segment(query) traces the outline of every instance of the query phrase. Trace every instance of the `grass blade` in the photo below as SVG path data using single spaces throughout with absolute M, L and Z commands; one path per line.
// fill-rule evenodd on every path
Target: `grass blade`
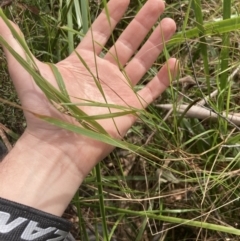
M 67 17 L 67 24 L 68 28 L 72 29 L 74 28 L 73 25 L 73 21 L 72 4 L 72 0 L 67 0 L 67 6 L 68 10 Z M 70 55 L 74 50 L 74 43 L 73 34 L 70 30 L 68 33 L 68 49 Z
M 221 225 L 214 224 L 205 222 L 196 221 L 183 219 L 181 218 L 167 216 L 161 215 L 152 214 L 151 212 L 142 211 L 142 212 L 124 209 L 117 208 L 113 207 L 105 206 L 106 210 L 109 210 L 114 211 L 117 213 L 132 214 L 130 215 L 146 217 L 151 218 L 156 220 L 160 220 L 165 222 L 178 224 L 192 226 L 206 229 L 213 230 L 220 232 L 222 232 L 236 235 L 240 235 L 240 230 L 232 227 L 228 227 Z
M 219 92 L 221 93 L 219 96 L 218 101 L 218 105 L 219 111 L 222 111 L 225 107 L 227 110 L 228 113 L 229 106 L 229 102 L 226 103 L 228 103 L 227 106 L 225 106 L 224 101 L 226 93 L 224 90 L 227 88 L 228 82 L 228 72 L 229 58 L 229 54 L 230 42 L 229 33 L 224 33 L 222 36 L 222 45 L 221 49 L 220 60 L 221 70 L 219 80 Z M 231 0 L 223 0 L 223 19 L 229 19 L 231 16 Z M 225 126 L 225 131 L 226 129 L 226 124 Z
M 208 89 L 208 93 L 210 93 L 210 81 L 209 68 L 208 53 L 207 42 L 205 36 L 205 29 L 203 23 L 203 17 L 202 13 L 201 0 L 193 0 L 193 5 L 195 13 L 196 19 L 196 25 L 199 31 L 199 38 L 200 44 L 199 42 L 199 47 L 201 51 L 201 55 L 203 59 L 204 66 L 204 70 L 207 84 Z
M 205 36 L 210 35 L 221 34 L 230 32 L 239 31 L 240 27 L 240 16 L 235 18 L 228 19 L 224 20 L 220 20 L 215 22 L 210 22 L 206 23 L 202 26 Z M 176 45 L 186 42 L 186 38 L 189 39 L 197 37 L 201 34 L 202 31 L 198 28 L 196 27 L 188 30 L 184 33 L 182 32 L 178 32 L 178 33 L 174 35 L 172 39 L 168 41 L 167 45 L 166 45 L 168 49 L 172 46 L 174 45 L 176 48 Z
M 109 241 L 108 235 L 108 231 L 106 219 L 106 214 L 104 200 L 104 196 L 102 182 L 101 172 L 100 163 L 98 163 L 95 168 L 96 172 L 96 178 L 98 185 L 98 186 L 99 204 L 101 216 L 102 224 L 103 231 L 104 241 Z
M 66 87 L 61 74 L 58 69 L 54 64 L 50 63 L 48 63 L 48 64 L 52 70 L 53 73 L 57 82 L 59 88 L 61 92 L 64 96 L 66 96 L 70 103 L 70 99 L 68 93 L 66 89 Z

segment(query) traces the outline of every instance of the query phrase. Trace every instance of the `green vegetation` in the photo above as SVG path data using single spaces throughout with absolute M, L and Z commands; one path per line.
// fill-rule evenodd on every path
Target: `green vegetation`
M 193 240 L 240 240 L 240 125 L 239 107 L 240 101 L 239 89 L 240 77 L 240 2 L 236 0 L 176 0 L 167 0 L 164 16 L 173 18 L 177 24 L 177 33 L 166 45 L 166 49 L 142 80 L 140 87 L 149 81 L 169 56 L 174 56 L 180 60 L 180 71 L 179 76 L 162 96 L 153 103 L 127 134 L 123 141 L 113 141 L 118 148 L 110 155 L 88 176 L 66 212 L 65 216 L 74 222 L 74 234 L 77 239 L 88 240 L 86 229 L 98 230 L 98 224 L 103 225 L 104 233 L 108 233 L 104 240 L 110 240 L 112 235 L 118 237 L 118 240 L 188 241 Z M 96 1 L 72 1 L 49 1 L 30 0 L 26 1 L 14 1 L 4 8 L 5 15 L 18 24 L 25 35 L 27 44 L 37 58 L 47 62 L 54 63 L 68 56 L 81 39 L 106 2 Z M 17 134 L 21 134 L 26 124 L 20 110 L 0 102 L 1 117 L 0 122 Z M 60 92 L 52 88 L 35 70 L 31 72 L 50 100 L 68 103 L 68 96 L 57 70 L 53 68 L 53 72 L 58 79 Z M 73 131 L 103 140 L 107 143 L 113 143 L 93 118 L 85 117 L 86 125 L 82 128 L 67 126 Z M 2 55 L 0 84 L 1 98 L 13 102 L 19 103 L 6 70 L 6 61 Z M 133 18 L 146 0 L 131 0 L 129 10 L 117 27 L 106 47 L 110 47 L 125 27 Z M 82 115 L 75 105 L 67 105 L 66 109 L 72 113 Z M 46 120 L 61 126 L 62 122 L 46 118 Z M 97 134 L 89 127 L 88 123 L 102 134 Z M 79 55 L 79 61 L 84 62 Z M 12 142 L 16 141 L 13 137 Z

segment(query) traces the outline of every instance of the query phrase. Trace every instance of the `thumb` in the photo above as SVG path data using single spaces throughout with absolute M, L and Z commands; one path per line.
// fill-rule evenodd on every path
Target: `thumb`
M 24 37 L 18 26 L 9 20 L 4 16 L 2 11 L 0 10 L 1 14 L 0 21 L 0 43 L 1 43 L 7 59 L 9 73 L 17 91 L 20 99 L 24 92 L 28 90 L 32 84 L 32 77 L 24 68 L 14 56 L 10 49 L 17 53 L 20 57 L 26 60 L 28 55 L 36 62 L 36 60 L 30 52 L 25 43 Z M 23 47 L 23 42 L 24 44 L 25 47 Z
M 53 74 L 48 65 L 42 63 L 34 57 L 28 48 L 24 39 L 24 35 L 23 34 L 17 25 L 12 22 L 5 17 L 0 8 L 0 44 L 2 44 L 7 59 L 8 69 L 10 75 L 17 92 L 19 98 L 24 109 L 24 113 L 29 126 L 35 117 L 30 113 L 32 112 L 39 113 L 45 115 L 49 115 L 53 109 L 53 107 L 50 108 L 50 104 L 42 90 L 37 85 L 30 73 L 26 70 L 28 66 L 31 68 L 37 67 L 37 68 L 42 76 L 47 77 L 56 85 L 55 78 Z M 26 63 L 24 68 L 19 61 L 19 55 Z

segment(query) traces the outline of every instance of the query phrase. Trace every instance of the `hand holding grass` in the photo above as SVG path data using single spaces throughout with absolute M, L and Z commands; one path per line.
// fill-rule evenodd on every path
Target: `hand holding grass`
M 161 94 L 169 84 L 169 79 L 176 74 L 176 59 L 171 59 L 145 87 L 136 94 L 133 88 L 152 65 L 164 47 L 163 42 L 168 40 L 175 31 L 175 23 L 170 19 L 164 19 L 137 53 L 135 53 L 141 43 L 164 10 L 164 3 L 160 0 L 149 0 L 111 48 L 103 58 L 98 57 L 116 25 L 126 11 L 129 0 L 111 0 L 108 5 L 108 16 L 104 11 L 93 24 L 91 29 L 73 53 L 67 58 L 56 65 L 63 78 L 66 88 L 72 102 L 77 103 L 87 100 L 91 101 L 141 109 L 145 107 Z M 56 110 L 49 102 L 32 78 L 5 48 L 9 67 L 9 71 L 24 109 L 28 125 L 25 132 L 14 148 L 1 165 L 1 174 L 8 166 L 8 170 L 1 178 L 0 196 L 58 215 L 60 216 L 84 178 L 94 166 L 99 161 L 111 151 L 113 147 L 50 125 L 39 119 L 28 111 L 60 119 L 77 125 L 76 120 Z M 99 120 L 100 125 L 113 137 L 123 136 L 137 118 L 132 115 L 127 115 L 122 117 Z M 2 19 L 0 19 L 0 34 L 21 56 L 26 57 L 24 52 Z M 41 75 L 57 88 L 57 83 L 51 68 L 45 63 L 35 60 Z M 80 108 L 88 115 L 104 114 L 109 113 L 109 108 L 86 106 Z M 19 190 L 13 194 L 8 191 L 12 185 Z M 13 166 L 9 172 L 9 165 Z M 96 86 L 96 81 L 101 87 Z M 61 202 L 56 203 L 60 198 Z M 115 108 L 110 111 L 115 112 Z

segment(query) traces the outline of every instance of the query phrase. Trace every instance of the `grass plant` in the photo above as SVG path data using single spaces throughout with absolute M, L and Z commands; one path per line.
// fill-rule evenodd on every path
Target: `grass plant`
M 139 89 L 150 80 L 169 56 L 174 56 L 180 60 L 180 74 L 163 95 L 144 111 L 114 106 L 120 112 L 99 116 L 88 116 L 78 109 L 78 105 L 70 102 L 66 89 L 57 68 L 51 67 L 58 82 L 59 90 L 50 85 L 38 72 L 31 57 L 26 61 L 16 54 L 9 45 L 0 37 L 1 44 L 5 45 L 32 76 L 51 102 L 63 104 L 64 111 L 77 118 L 83 124 L 80 128 L 59 120 L 43 116 L 38 117 L 66 129 L 117 146 L 116 150 L 98 165 L 85 180 L 65 214 L 74 222 L 73 234 L 77 240 L 87 240 L 91 234 L 85 230 L 93 230 L 97 240 L 109 240 L 114 237 L 118 240 L 188 241 L 193 240 L 228 240 L 235 241 L 240 240 L 240 126 L 231 119 L 238 116 L 240 100 L 239 92 L 240 74 L 240 48 L 239 44 L 240 34 L 240 2 L 236 0 L 219 0 L 215 1 L 197 0 L 166 0 L 166 9 L 164 16 L 171 17 L 177 22 L 177 33 L 165 46 L 163 53 L 141 81 Z M 49 1 L 29 0 L 20 2 L 15 0 L 0 13 L 1 17 L 5 16 L 18 23 L 25 35 L 26 43 L 14 32 L 15 38 L 24 46 L 27 54 L 27 44 L 36 57 L 51 64 L 67 57 L 83 37 L 102 8 L 106 7 L 107 0 L 71 1 Z M 123 140 L 112 139 L 98 123 L 97 119 L 113 117 L 136 112 L 140 115 L 139 120 L 128 132 Z M 5 102 L 0 105 L 2 112 L 1 123 L 10 128 L 14 134 L 21 134 L 23 128 L 16 129 L 13 125 L 24 126 L 25 121 L 19 111 L 8 106 Z M 106 50 L 114 43 L 124 28 L 134 17 L 146 0 L 131 0 L 130 6 L 126 14 L 113 33 L 107 45 Z M 6 101 L 19 103 L 6 71 L 6 60 L 1 56 L 1 85 L 9 91 L 1 95 Z M 88 101 L 88 105 L 100 105 L 111 108 L 109 103 L 95 103 Z M 79 55 L 79 60 L 84 65 L 84 60 Z M 210 118 L 213 112 L 216 118 Z M 99 232 L 100 223 L 103 231 Z M 183 111 L 178 107 L 184 105 Z M 16 113 L 19 117 L 16 123 Z M 193 111 L 193 107 L 200 107 Z M 105 54 L 105 48 L 101 54 Z

